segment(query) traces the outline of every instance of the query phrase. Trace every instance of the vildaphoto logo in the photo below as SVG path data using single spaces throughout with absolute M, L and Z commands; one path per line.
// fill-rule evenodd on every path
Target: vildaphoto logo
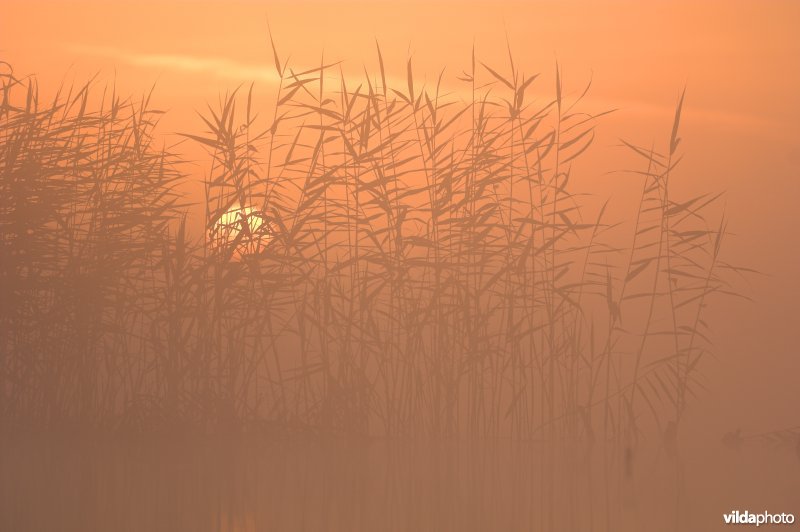
M 737 510 L 723 515 L 725 524 L 745 524 L 757 526 L 771 524 L 794 524 L 795 520 L 795 516 L 790 513 L 782 513 L 770 514 L 769 512 L 753 513 L 746 511 L 742 512 Z

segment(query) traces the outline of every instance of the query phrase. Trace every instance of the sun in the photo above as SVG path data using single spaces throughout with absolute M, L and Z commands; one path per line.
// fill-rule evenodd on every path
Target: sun
M 243 206 L 235 205 L 219 217 L 213 225 L 210 234 L 211 243 L 213 248 L 230 250 L 233 246 L 233 251 L 238 255 L 245 255 L 257 253 L 263 250 L 270 241 L 272 234 L 270 225 L 262 212 L 250 206 Z

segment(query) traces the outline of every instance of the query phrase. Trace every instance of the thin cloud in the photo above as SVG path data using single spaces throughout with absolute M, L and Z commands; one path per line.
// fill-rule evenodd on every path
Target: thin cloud
M 221 57 L 163 53 L 146 53 L 129 51 L 111 47 L 95 46 L 79 44 L 70 44 L 66 47 L 73 53 L 113 59 L 130 65 L 152 67 L 215 76 L 219 78 L 240 81 L 259 81 L 276 84 L 281 80 L 273 66 L 248 64 Z M 736 127 L 764 133 L 769 130 L 770 122 L 763 117 L 743 113 L 694 107 L 687 107 L 687 116 L 691 115 L 692 119 L 708 124 L 713 124 L 723 127 Z M 622 112 L 641 117 L 671 116 L 675 107 L 630 99 L 607 100 L 589 95 L 585 98 L 584 105 L 597 109 L 618 109 Z M 443 92 L 462 98 L 471 98 L 470 90 L 444 88 Z M 406 86 L 406 81 L 398 78 L 387 77 L 388 86 L 401 87 Z M 530 95 L 547 101 L 547 96 L 532 94 Z
M 115 48 L 70 44 L 67 48 L 74 53 L 114 59 L 124 63 L 139 66 L 157 67 L 194 73 L 210 74 L 221 78 L 241 80 L 261 81 L 277 83 L 280 79 L 274 68 L 243 63 L 220 57 L 203 57 L 181 54 L 146 53 L 132 52 Z

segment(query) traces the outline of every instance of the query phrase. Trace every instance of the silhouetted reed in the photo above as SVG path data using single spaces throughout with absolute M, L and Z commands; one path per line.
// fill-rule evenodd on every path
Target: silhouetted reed
M 574 188 L 573 164 L 591 145 L 598 116 L 578 111 L 583 97 L 567 100 L 558 69 L 553 97 L 542 102 L 530 94 L 538 78 L 522 74 L 513 63 L 497 70 L 473 58 L 456 85 L 421 86 L 409 61 L 403 87 L 389 85 L 378 49 L 378 73 L 353 82 L 333 63 L 298 72 L 273 54 L 280 84 L 266 120 L 258 117 L 250 91 L 235 91 L 202 115 L 204 132 L 184 136 L 208 149 L 202 232 L 173 189 L 188 176 L 177 153 L 157 146 L 152 131 L 159 113 L 143 102 L 121 101 L 111 88 L 96 96 L 88 84 L 40 103 L 34 81 L 3 74 L 0 114 L 0 273 L 1 411 L 5 425 L 78 425 L 141 430 L 186 429 L 283 432 L 313 430 L 410 437 L 463 435 L 473 437 L 633 439 L 651 421 L 661 433 L 678 424 L 699 384 L 698 364 L 710 348 L 704 314 L 710 295 L 729 292 L 722 253 L 725 230 L 713 194 L 680 199 L 671 189 L 679 159 L 681 97 L 670 134 L 659 149 L 623 143 L 639 160 L 637 218 L 613 224 L 606 205 Z

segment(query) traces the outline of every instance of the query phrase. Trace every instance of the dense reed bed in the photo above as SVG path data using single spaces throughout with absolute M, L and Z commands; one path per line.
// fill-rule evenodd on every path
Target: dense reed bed
M 138 430 L 271 431 L 318 430 L 397 437 L 510 437 L 524 439 L 632 440 L 649 427 L 671 442 L 700 383 L 698 366 L 710 349 L 704 312 L 712 295 L 731 293 L 727 280 L 738 271 L 723 261 L 724 225 L 716 195 L 677 197 L 671 182 L 679 177 L 681 99 L 660 143 L 650 148 L 623 142 L 638 166 L 631 172 L 638 196 L 635 219 L 613 221 L 604 201 L 575 189 L 572 171 L 592 142 L 598 116 L 580 111 L 583 97 L 566 99 L 559 71 L 552 90 L 516 69 L 512 59 L 504 68 L 486 66 L 473 55 L 463 75 L 422 86 L 408 61 L 406 80 L 391 82 L 377 49 L 378 69 L 358 80 L 346 79 L 335 63 L 298 71 L 273 54 L 280 83 L 273 104 L 257 110 L 250 87 L 233 92 L 202 114 L 203 131 L 183 136 L 208 149 L 202 231 L 188 214 L 197 210 L 174 192 L 176 185 L 190 177 L 176 149 L 161 148 L 153 133 L 159 112 L 88 84 L 41 102 L 34 82 L 3 71 L 0 116 L 0 415 L 4 426 L 75 426 Z

